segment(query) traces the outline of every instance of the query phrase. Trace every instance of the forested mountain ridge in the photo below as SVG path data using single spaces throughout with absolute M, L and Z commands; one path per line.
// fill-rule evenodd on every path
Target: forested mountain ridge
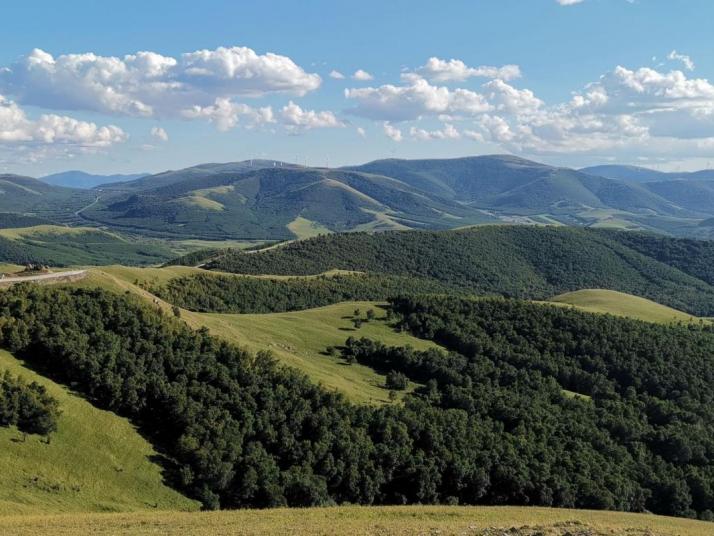
M 712 229 L 700 223 L 714 216 L 714 183 L 706 170 L 683 177 L 662 173 L 657 182 L 613 178 L 593 172 L 546 165 L 509 155 L 490 155 L 450 159 L 380 160 L 357 166 L 338 168 L 309 167 L 269 160 L 252 160 L 220 164 L 210 163 L 102 185 L 90 190 L 57 188 L 39 198 L 32 191 L 51 187 L 31 178 L 0 176 L 0 211 L 28 213 L 64 223 L 88 222 L 163 238 L 240 239 L 269 240 L 299 238 L 341 231 L 412 229 L 443 229 L 490 222 L 544 223 L 647 230 L 678 236 L 709 237 Z
M 325 236 L 287 244 L 261 252 L 245 253 L 228 249 L 208 262 L 205 268 L 245 274 L 306 275 L 337 269 L 429 279 L 452 288 L 481 295 L 491 295 L 544 300 L 561 293 L 586 288 L 602 288 L 635 294 L 699 316 L 711 316 L 714 312 L 714 289 L 710 267 L 714 253 L 709 242 L 683 241 L 647 235 L 558 227 L 508 226 L 482 226 L 468 229 L 451 231 L 398 231 L 375 234 L 359 233 Z

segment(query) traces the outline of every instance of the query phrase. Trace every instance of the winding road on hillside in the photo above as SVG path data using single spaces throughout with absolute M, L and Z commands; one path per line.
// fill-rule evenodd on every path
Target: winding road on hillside
M 30 282 L 45 281 L 60 280 L 70 278 L 75 279 L 79 279 L 87 275 L 87 270 L 72 270 L 70 271 L 59 272 L 28 276 L 18 276 L 4 277 L 0 278 L 0 285 L 20 283 L 23 282 Z

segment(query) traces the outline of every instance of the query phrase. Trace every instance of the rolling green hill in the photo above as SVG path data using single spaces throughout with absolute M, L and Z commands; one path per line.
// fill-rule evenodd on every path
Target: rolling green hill
M 16 430 L 0 427 L 0 515 L 21 514 L 44 514 L 66 512 L 97 512 L 165 509 L 194 510 L 197 505 L 162 483 L 161 468 L 150 460 L 157 454 L 149 443 L 140 436 L 129 422 L 109 412 L 100 410 L 67 389 L 35 373 L 7 352 L 0 350 L 0 370 L 8 370 L 29 380 L 39 382 L 58 400 L 62 411 L 57 432 L 53 433 L 49 444 L 43 443 L 38 436 L 28 436 L 24 442 Z
M 433 232 L 391 232 L 376 234 L 355 233 L 325 236 L 287 244 L 261 252 L 245 253 L 229 250 L 210 261 L 206 268 L 245 274 L 266 274 L 295 275 L 314 274 L 336 269 L 416 277 L 435 280 L 444 285 L 481 295 L 497 295 L 544 300 L 560 293 L 588 288 L 601 288 L 635 294 L 698 316 L 710 316 L 714 311 L 714 286 L 698 277 L 707 263 L 699 262 L 701 269 L 694 267 L 694 261 L 708 257 L 696 257 L 669 265 L 657 252 L 658 242 L 651 246 L 643 242 L 637 251 L 621 242 L 624 238 L 606 232 L 564 227 L 481 226 L 464 230 Z M 649 246 L 653 256 L 645 255 Z
M 97 265 L 119 263 L 134 264 L 153 264 L 161 262 L 174 256 L 174 250 L 166 244 L 147 240 L 130 239 L 116 233 L 88 227 L 71 227 L 52 225 L 40 225 L 28 227 L 0 229 L 0 262 L 15 264 L 38 263 L 53 266 L 64 266 L 86 264 L 93 264 Z
M 614 291 L 599 289 L 584 289 L 578 291 L 570 292 L 551 298 L 549 302 L 566 305 L 571 305 L 579 309 L 591 312 L 606 313 L 655 323 L 697 322 L 701 320 L 693 316 L 649 300 L 628 294 Z

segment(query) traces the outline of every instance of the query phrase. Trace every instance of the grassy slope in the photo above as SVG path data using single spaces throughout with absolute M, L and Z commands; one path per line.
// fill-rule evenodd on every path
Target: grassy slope
M 656 323 L 691 322 L 699 321 L 699 318 L 641 297 L 615 291 L 600 289 L 586 289 L 559 295 L 548 301 L 558 304 L 571 305 L 585 311 L 600 313 L 609 313 L 614 315 L 623 316 Z
M 388 345 L 402 346 L 410 344 L 417 348 L 434 347 L 433 343 L 421 340 L 404 333 L 397 333 L 383 320 L 379 319 L 365 324 L 358 330 L 354 329 L 350 320 L 355 309 L 360 308 L 363 316 L 366 309 L 373 308 L 380 319 L 384 313 L 375 302 L 346 302 L 305 311 L 259 315 L 210 314 L 182 312 L 182 316 L 193 327 L 206 326 L 215 334 L 253 350 L 270 350 L 284 363 L 299 369 L 308 375 L 313 381 L 321 383 L 327 388 L 336 389 L 347 395 L 350 400 L 360 403 L 388 403 L 388 391 L 384 387 L 385 378 L 368 367 L 360 365 L 345 365 L 341 359 L 322 354 L 326 347 L 343 344 L 348 336 L 366 337 L 382 341 Z
M 389 345 L 411 345 L 417 348 L 434 347 L 433 343 L 421 340 L 405 333 L 397 333 L 382 319 L 363 324 L 359 330 L 354 330 L 350 319 L 355 309 L 360 308 L 363 316 L 367 309 L 374 308 L 379 318 L 383 315 L 377 304 L 368 302 L 348 302 L 325 307 L 296 312 L 259 315 L 213 314 L 181 311 L 182 318 L 194 328 L 206 327 L 214 334 L 255 351 L 270 350 L 281 362 L 300 369 L 314 381 L 322 383 L 326 388 L 339 390 L 356 403 L 388 403 L 388 391 L 384 387 L 385 377 L 364 366 L 342 364 L 340 359 L 322 354 L 326 347 L 343 344 L 350 335 L 358 337 L 364 336 L 380 340 Z M 72 284 L 87 287 L 100 287 L 116 292 L 131 292 L 163 308 L 168 313 L 172 312 L 169 305 L 133 284 L 135 279 L 161 281 L 201 270 L 185 267 L 172 267 L 157 269 L 113 267 L 91 269 L 87 278 Z
M 455 535 L 476 535 L 550 536 L 554 535 L 621 536 L 706 536 L 714 533 L 714 524 L 690 520 L 639 514 L 526 507 L 449 507 L 427 506 L 389 507 L 349 507 L 297 509 L 247 510 L 229 512 L 177 513 L 171 512 L 127 514 L 58 516 L 48 517 L 39 516 L 0 518 L 0 524 L 19 536 L 32 536 L 48 533 L 46 528 L 51 527 L 53 536 L 66 536 L 80 534 L 130 534 L 134 535 L 177 534 L 184 536 L 205 536 L 217 534 L 246 535 L 338 535 L 371 534 L 385 536 L 424 534 Z M 524 526 L 540 528 L 528 531 Z
M 8 370 L 25 378 L 43 384 L 53 396 L 59 400 L 62 412 L 58 430 L 52 437 L 50 445 L 42 443 L 37 436 L 28 436 L 25 443 L 17 440 L 21 437 L 15 428 L 0 428 L 0 515 L 100 511 L 128 511 L 160 509 L 195 509 L 197 505 L 163 484 L 160 468 L 149 459 L 156 454 L 150 444 L 143 439 L 127 421 L 109 412 L 97 409 L 85 400 L 70 393 L 64 388 L 32 372 L 7 352 L 0 350 L 0 370 Z
M 299 239 L 308 238 L 322 234 L 328 234 L 332 232 L 331 230 L 318 222 L 314 222 L 305 218 L 298 216 L 291 222 L 287 226 L 290 231 Z

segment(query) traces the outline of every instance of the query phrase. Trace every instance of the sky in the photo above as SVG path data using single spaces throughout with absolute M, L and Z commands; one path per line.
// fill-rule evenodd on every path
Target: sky
M 318 166 L 357 164 L 380 158 L 443 158 L 504 152 L 555 165 L 574 167 L 610 163 L 639 165 L 664 170 L 691 170 L 714 166 L 714 87 L 714 56 L 710 39 L 714 5 L 710 0 L 398 0 L 343 2 L 311 0 L 291 1 L 139 1 L 103 2 L 76 0 L 66 1 L 4 2 L 0 52 L 0 171 L 38 176 L 75 168 L 98 174 L 156 172 L 203 163 L 265 158 Z

